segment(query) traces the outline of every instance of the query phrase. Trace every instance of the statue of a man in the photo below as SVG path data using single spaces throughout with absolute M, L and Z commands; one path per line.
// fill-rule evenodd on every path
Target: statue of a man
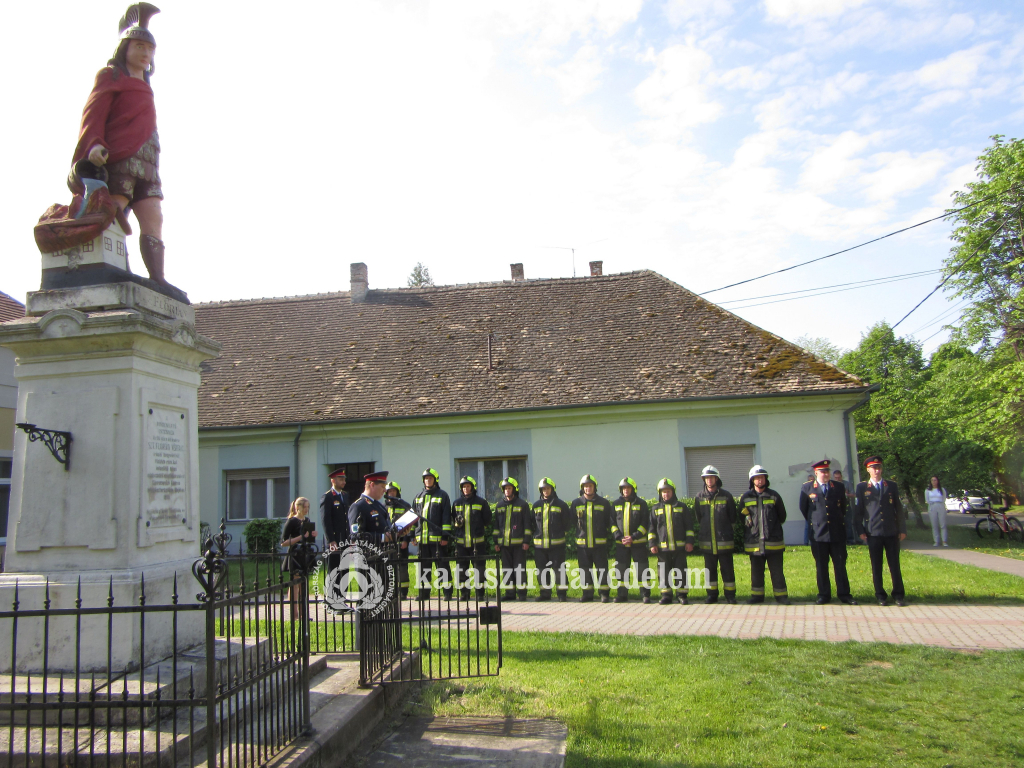
M 164 244 L 162 240 L 162 193 L 158 167 L 160 148 L 157 131 L 153 91 L 150 86 L 156 42 L 148 27 L 149 19 L 160 10 L 149 3 L 137 3 L 129 7 L 119 24 L 120 40 L 114 55 L 97 75 L 94 86 L 83 111 L 80 133 L 68 182 L 73 193 L 80 194 L 84 191 L 83 178 L 105 178 L 111 198 L 124 213 L 133 209 L 140 229 L 140 252 L 151 279 L 164 284 Z

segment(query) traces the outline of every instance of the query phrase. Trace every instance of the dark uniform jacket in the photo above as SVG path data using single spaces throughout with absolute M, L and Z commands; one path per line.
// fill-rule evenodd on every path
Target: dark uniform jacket
M 536 548 L 547 549 L 553 546 L 564 545 L 566 541 L 566 534 L 570 529 L 571 519 L 568 505 L 553 492 L 551 498 L 546 500 L 542 497 L 533 504 L 532 511 L 534 517 L 533 540 Z
M 743 517 L 745 525 L 744 529 L 745 549 L 747 553 L 764 556 L 773 551 L 781 551 L 785 550 L 783 527 L 787 514 L 782 497 L 775 491 L 767 487 L 763 493 L 758 493 L 754 488 L 745 492 L 739 501 L 739 512 Z
M 881 494 L 871 482 L 860 482 L 856 489 L 856 515 L 855 522 L 858 534 L 864 533 L 870 536 L 889 537 L 907 533 L 906 522 L 906 513 L 900 501 L 897 484 L 883 479 Z
M 391 523 L 394 523 L 404 514 L 411 509 L 411 505 L 402 498 L 385 496 L 383 500 L 390 514 Z M 412 540 L 415 528 L 415 525 L 409 525 L 397 539 L 399 542 Z
M 607 544 L 613 519 L 614 510 L 611 502 L 600 496 L 595 496 L 594 500 L 589 500 L 582 495 L 570 504 L 570 519 L 575 514 L 577 525 L 576 544 L 588 548 Z
M 695 496 L 695 516 L 699 529 L 699 544 L 703 551 L 717 555 L 720 551 L 731 552 L 735 546 L 734 530 L 737 511 L 734 497 L 727 491 L 721 488 L 710 494 L 706 488 Z M 694 543 L 694 537 L 691 532 L 687 537 L 687 543 Z
M 521 545 L 528 542 L 532 532 L 532 517 L 530 505 L 516 494 L 511 500 L 503 498 L 494 508 L 493 539 L 495 544 L 508 547 Z
M 451 521 L 452 539 L 461 546 L 467 547 L 484 543 L 486 532 L 490 529 L 492 518 L 490 504 L 474 492 L 470 497 L 462 496 L 452 504 Z
M 846 542 L 845 516 L 848 514 L 846 489 L 843 484 L 829 481 L 827 493 L 822 492 L 822 487 L 815 480 L 802 485 L 799 503 L 801 514 L 811 522 L 811 540 L 822 542 Z
M 390 517 L 387 509 L 382 503 L 363 494 L 349 506 L 348 515 L 349 526 L 352 536 L 366 539 L 379 543 L 383 534 L 387 533 L 390 528 Z
M 342 543 L 348 539 L 349 535 L 348 516 L 349 500 L 347 494 L 343 491 L 339 493 L 332 488 L 322 495 L 320 502 L 321 523 L 326 542 Z
M 448 494 L 435 485 L 433 489 L 429 491 L 424 488 L 414 499 L 413 508 L 419 515 L 429 521 L 430 525 L 421 520 L 417 525 L 416 540 L 420 545 L 451 539 L 451 505 Z
M 688 538 L 691 542 L 694 536 L 692 511 L 686 504 L 673 497 L 671 501 L 657 503 L 650 511 L 650 530 L 648 534 L 648 547 L 657 547 L 663 551 L 673 551 L 685 549 L 685 544 Z
M 631 546 L 640 545 L 646 546 L 647 533 L 650 527 L 650 515 L 647 501 L 634 494 L 628 501 L 621 495 L 613 504 L 614 511 L 611 532 L 616 541 L 620 542 L 627 534 L 634 540 Z

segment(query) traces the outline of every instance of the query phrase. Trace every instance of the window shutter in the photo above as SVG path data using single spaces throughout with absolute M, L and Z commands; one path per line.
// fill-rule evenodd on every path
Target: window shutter
M 715 466 L 720 472 L 723 488 L 738 497 L 749 487 L 748 472 L 754 464 L 754 445 L 741 445 L 734 446 L 698 447 L 685 449 L 687 496 L 693 497 L 703 489 L 703 483 L 701 476 L 702 469 L 709 464 Z

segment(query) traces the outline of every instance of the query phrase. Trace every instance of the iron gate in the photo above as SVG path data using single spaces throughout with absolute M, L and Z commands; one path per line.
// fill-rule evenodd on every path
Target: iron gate
M 401 588 L 391 589 L 383 604 L 371 610 L 355 610 L 360 660 L 360 686 L 365 687 L 381 684 L 497 675 L 502 664 L 501 595 L 493 575 L 501 573 L 498 558 L 420 558 L 407 561 L 410 572 L 409 597 L 403 598 Z M 396 549 L 390 549 L 367 559 L 367 563 L 380 577 L 397 586 L 404 563 Z M 434 572 L 439 583 L 428 591 L 424 586 Z

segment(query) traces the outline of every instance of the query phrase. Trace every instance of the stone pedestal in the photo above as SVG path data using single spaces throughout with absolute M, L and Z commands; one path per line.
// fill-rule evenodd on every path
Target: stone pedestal
M 0 605 L 9 611 L 17 582 L 20 610 L 42 609 L 47 578 L 52 607 L 75 607 L 80 584 L 82 607 L 104 607 L 112 594 L 114 606 L 138 605 L 144 577 L 146 604 L 169 604 L 176 574 L 181 602 L 193 602 L 199 587 L 190 570 L 199 550 L 197 394 L 201 362 L 218 355 L 220 345 L 195 333 L 193 308 L 131 282 L 35 292 L 27 297 L 27 317 L 0 326 L 0 344 L 15 351 L 18 392 L 17 422 L 72 433 L 68 468 L 56 460 L 43 442 L 31 442 L 22 430 L 16 432 L 5 573 L 0 578 Z M 130 666 L 143 650 L 148 661 L 170 653 L 170 631 L 146 629 L 144 649 L 138 616 L 124 618 L 111 633 L 106 625 L 81 629 L 98 635 L 75 652 L 73 638 L 54 644 L 54 626 L 50 626 L 49 669 L 106 668 L 108 632 L 113 638 L 109 652 L 114 670 Z M 202 641 L 202 614 L 179 614 L 178 648 Z M 29 649 L 36 646 L 42 654 L 42 639 L 19 627 L 18 668 L 30 663 Z M 0 635 L 0 669 L 10 669 L 10 628 Z M 76 630 L 65 621 L 56 636 Z M 82 651 L 97 658 L 81 659 Z

